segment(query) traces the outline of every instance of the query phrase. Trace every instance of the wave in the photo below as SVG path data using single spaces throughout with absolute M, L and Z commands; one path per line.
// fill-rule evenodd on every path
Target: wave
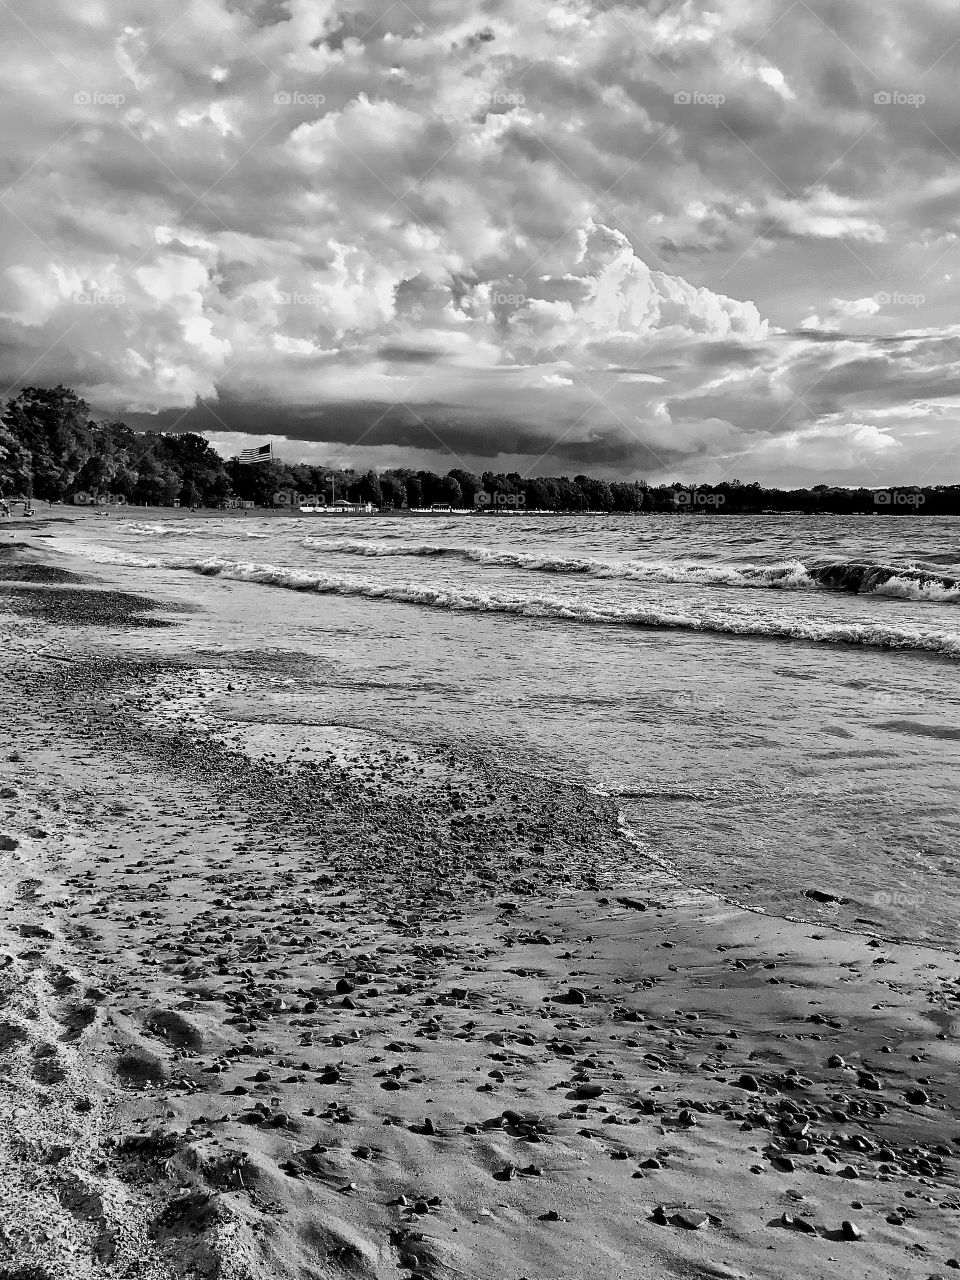
M 862 594 L 881 595 L 900 599 L 950 603 L 960 602 L 960 580 L 916 567 L 895 567 L 867 562 L 842 561 L 831 563 L 820 563 L 813 566 L 809 572 L 818 585 L 827 589 Z
M 346 554 L 370 557 L 421 557 L 461 555 L 467 556 L 471 549 L 452 546 L 426 543 L 393 545 L 379 542 L 369 542 L 338 539 L 327 540 L 308 537 L 301 543 L 305 549 L 321 550 L 336 554 Z
M 116 530 L 121 533 L 137 535 L 150 535 L 164 538 L 180 536 L 210 535 L 211 529 L 210 524 L 185 521 L 162 523 L 154 523 L 134 520 L 116 524 Z M 221 523 L 215 527 L 216 538 L 234 538 L 264 540 L 269 536 L 267 533 L 235 527 L 226 529 Z
M 100 545 L 90 545 L 82 543 L 64 543 L 53 542 L 52 545 L 57 549 L 82 558 L 94 563 L 135 568 L 156 568 L 169 567 L 160 558 L 141 555 L 114 550 Z
M 789 591 L 822 590 L 885 596 L 898 599 L 942 603 L 960 603 L 960 580 L 918 568 L 889 566 L 864 562 L 844 561 L 806 565 L 798 559 L 770 565 L 703 564 L 691 561 L 630 561 L 609 562 L 593 558 L 566 557 L 436 543 L 390 544 L 375 542 L 306 538 L 302 545 L 308 549 L 362 557 L 453 557 L 490 567 L 511 567 L 533 572 L 560 574 L 585 574 L 604 579 Z
M 227 578 L 304 592 L 383 599 L 450 611 L 507 614 L 531 618 L 555 619 L 570 623 L 660 629 L 670 629 L 743 636 L 756 636 L 824 643 L 923 651 L 960 658 L 960 634 L 917 627 L 866 623 L 839 623 L 822 620 L 777 618 L 757 613 L 729 613 L 718 610 L 696 610 L 676 605 L 652 604 L 637 606 L 615 603 L 598 605 L 550 596 L 499 591 L 484 592 L 441 587 L 417 582 L 376 583 L 357 575 L 335 575 L 269 564 L 227 560 L 216 557 L 178 560 L 131 556 L 98 548 L 84 548 L 81 554 L 110 563 L 190 571 L 202 576 Z

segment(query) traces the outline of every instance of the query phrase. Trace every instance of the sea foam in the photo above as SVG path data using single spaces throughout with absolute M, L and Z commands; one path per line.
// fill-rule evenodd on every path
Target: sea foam
M 553 618 L 575 623 L 689 630 L 722 634 L 767 636 L 815 642 L 930 651 L 954 657 L 960 656 L 960 635 L 948 631 L 904 625 L 773 617 L 759 613 L 733 612 L 674 604 L 592 604 L 541 594 L 498 590 L 480 591 L 416 582 L 374 582 L 359 575 L 335 574 L 254 562 L 234 561 L 212 556 L 205 558 L 166 562 L 166 567 L 182 569 L 201 574 L 264 584 L 298 591 L 382 599 L 453 611 L 510 614 L 534 618 Z
M 367 558 L 448 557 L 491 567 L 510 567 L 532 572 L 556 574 L 583 574 L 605 579 L 672 584 L 783 591 L 826 590 L 857 594 L 871 594 L 921 602 L 960 603 L 960 580 L 921 569 L 851 561 L 805 564 L 798 559 L 771 564 L 700 563 L 688 560 L 667 561 L 649 560 L 606 561 L 594 558 L 568 557 L 426 542 L 394 544 L 358 540 L 306 538 L 302 545 L 308 550 Z

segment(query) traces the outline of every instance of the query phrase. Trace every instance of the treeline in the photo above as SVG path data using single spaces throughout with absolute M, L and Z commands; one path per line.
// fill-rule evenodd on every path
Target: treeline
M 525 477 L 516 472 L 476 474 L 457 468 L 442 476 L 427 470 L 396 468 L 377 473 L 277 462 L 244 466 L 235 458 L 224 461 L 202 436 L 192 433 L 135 432 L 120 421 L 91 421 L 89 406 L 69 388 L 27 388 L 8 400 L 0 412 L 0 496 L 69 501 L 78 492 L 115 495 L 135 504 L 216 508 L 237 499 L 270 508 L 278 491 L 372 503 L 377 507 L 396 510 L 448 504 L 452 507 L 622 513 L 677 511 L 704 514 L 783 512 L 813 513 L 960 514 L 960 485 L 850 489 L 828 486 L 780 490 L 733 480 L 713 485 L 649 485 L 643 481 L 607 481 L 589 477 Z
M 479 475 L 457 468 L 442 476 L 427 470 L 395 468 L 376 473 L 371 471 L 362 474 L 308 466 L 272 463 L 234 470 L 228 462 L 238 496 L 254 500 L 259 505 L 270 505 L 274 492 L 283 491 L 321 495 L 329 501 L 332 495 L 389 509 L 409 509 L 443 505 L 459 508 L 495 507 L 534 510 L 578 511 L 593 510 L 636 512 L 650 506 L 648 487 L 642 482 L 604 482 L 584 476 L 551 478 L 522 476 L 517 473 L 504 474 L 485 471 Z
M 202 437 L 195 434 L 137 433 L 120 421 L 91 422 L 89 406 L 71 390 L 59 385 L 51 388 L 26 388 L 4 405 L 0 418 L 0 491 L 7 497 L 27 496 L 53 501 L 70 499 L 76 492 L 110 492 L 134 503 L 161 505 L 175 504 L 217 506 L 231 495 L 231 481 L 223 461 Z

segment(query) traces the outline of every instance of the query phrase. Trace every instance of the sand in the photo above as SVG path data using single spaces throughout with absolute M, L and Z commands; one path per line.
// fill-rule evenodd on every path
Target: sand
M 816 924 L 767 917 L 680 882 L 626 839 L 611 801 L 449 746 L 399 743 L 372 727 L 290 722 L 271 715 L 275 696 L 308 678 L 302 653 L 259 649 L 253 620 L 266 587 L 209 584 L 170 591 L 129 570 L 90 570 L 44 549 L 41 524 L 5 526 L 0 544 L 0 716 L 7 731 L 0 761 L 0 1277 L 443 1278 L 573 1280 L 655 1277 L 935 1277 L 960 1267 L 959 957 L 833 928 L 827 902 Z M 246 602 L 250 630 L 219 651 L 208 640 Z

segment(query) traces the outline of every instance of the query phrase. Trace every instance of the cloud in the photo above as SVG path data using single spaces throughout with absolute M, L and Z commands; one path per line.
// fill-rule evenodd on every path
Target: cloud
M 830 300 L 828 307 L 822 318 L 817 315 L 808 316 L 801 323 L 801 331 L 812 331 L 824 334 L 834 331 L 839 331 L 841 323 L 876 316 L 881 309 L 881 302 L 876 296 L 851 299 L 834 298 Z
M 960 144 L 948 56 L 960 19 L 935 2 L 780 7 L 771 1 L 642 7 L 622 0 L 501 0 L 478 11 L 437 0 L 390 8 L 363 0 L 209 1 L 164 14 L 141 0 L 35 0 L 17 46 L 4 45 L 4 88 L 18 103 L 3 129 L 0 346 L 5 384 L 60 380 L 77 386 L 102 413 L 169 428 L 203 424 L 225 440 L 274 431 L 305 452 L 349 449 L 368 460 L 496 461 L 545 472 L 567 465 L 619 473 L 707 475 L 736 462 L 748 475 L 806 473 L 813 458 L 826 477 L 889 462 L 942 469 L 956 423 L 956 185 L 948 166 Z M 915 403 L 941 405 L 918 435 Z
M 822 421 L 793 429 L 782 435 L 770 434 L 750 438 L 747 453 L 730 453 L 718 459 L 718 470 L 735 472 L 748 458 L 775 482 L 786 486 L 814 485 L 829 469 L 839 483 L 877 485 L 895 482 L 903 465 L 903 445 L 889 433 L 889 429 L 870 423 L 835 421 Z M 733 438 L 730 442 L 734 447 L 745 442 Z

